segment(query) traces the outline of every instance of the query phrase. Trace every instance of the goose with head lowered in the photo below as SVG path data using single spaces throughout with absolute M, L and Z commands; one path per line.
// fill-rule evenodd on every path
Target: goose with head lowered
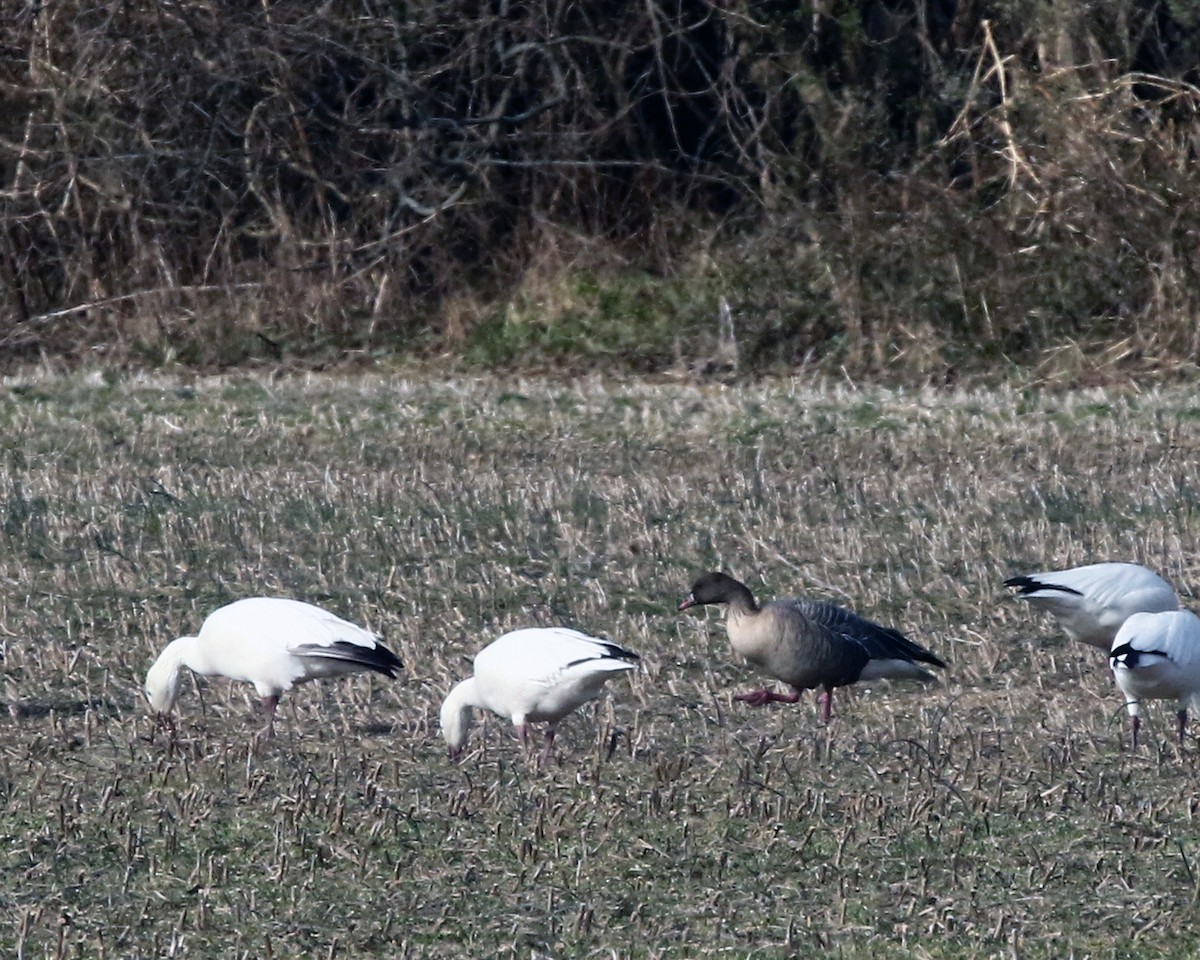
M 314 605 L 286 598 L 253 597 L 233 602 L 210 613 L 195 636 L 178 637 L 165 648 L 147 673 L 144 690 L 152 708 L 161 716 L 170 712 L 179 695 L 183 667 L 203 676 L 219 676 L 252 683 L 261 699 L 267 721 L 266 736 L 273 736 L 275 712 L 280 696 L 298 683 L 372 670 L 393 679 L 402 662 L 371 632 Z
M 1136 613 L 1128 617 L 1117 632 L 1110 653 L 1110 664 L 1118 688 L 1123 694 L 1131 721 L 1133 748 L 1137 747 L 1140 724 L 1140 702 L 1149 699 L 1172 699 L 1177 701 L 1178 735 L 1182 743 L 1185 734 L 1188 708 L 1200 701 L 1200 618 L 1186 609 L 1151 613 Z
M 602 696 L 606 682 L 618 674 L 636 669 L 638 655 L 620 645 L 565 627 L 519 629 L 502 635 L 475 655 L 473 675 L 459 682 L 446 697 L 440 712 L 441 730 L 453 757 L 457 757 L 463 749 L 473 717 L 473 709 L 483 709 L 511 719 L 523 742 L 528 742 L 530 723 L 546 722 L 544 760 L 551 755 L 557 726 L 564 717 L 585 703 Z
M 762 688 L 734 698 L 756 707 L 774 701 L 795 703 L 803 690 L 820 688 L 824 722 L 831 720 L 833 689 L 861 681 L 882 678 L 907 678 L 928 681 L 936 678 L 920 665 L 947 666 L 938 656 L 907 639 L 900 631 L 879 625 L 830 602 L 802 599 L 776 600 L 759 607 L 748 587 L 726 574 L 712 571 L 697 580 L 679 610 L 706 604 L 725 605 L 726 629 L 733 649 L 755 666 L 792 688 L 789 695 Z
M 1109 650 L 1118 631 L 1128 617 L 1139 612 L 1152 613 L 1179 609 L 1180 603 L 1175 591 L 1162 577 L 1142 565 L 1126 562 L 1102 562 L 1059 571 L 1053 571 L 1010 577 L 1004 585 L 1018 589 L 1017 597 L 1053 615 L 1071 639 Z

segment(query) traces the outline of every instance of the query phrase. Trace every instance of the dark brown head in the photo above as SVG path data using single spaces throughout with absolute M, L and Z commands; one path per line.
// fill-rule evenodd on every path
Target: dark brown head
M 740 597 L 751 609 L 755 608 L 753 599 L 747 587 L 729 575 L 719 572 L 710 572 L 699 578 L 693 585 L 689 596 L 680 603 L 679 611 L 698 605 L 715 604 L 726 604 Z

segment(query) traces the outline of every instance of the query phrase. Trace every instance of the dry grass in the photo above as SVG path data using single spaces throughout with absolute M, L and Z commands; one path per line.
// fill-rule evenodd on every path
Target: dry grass
M 730 387 L 316 379 L 298 380 L 9 380 L 0 401 L 6 467 L 0 497 L 0 604 L 4 689 L 0 954 L 19 957 L 782 957 L 821 951 L 844 957 L 1190 957 L 1198 914 L 1197 741 L 1175 748 L 1169 709 L 1151 710 L 1149 745 L 1131 756 L 1119 702 L 1097 652 L 1071 645 L 1001 593 L 1006 574 L 1103 558 L 1141 559 L 1194 594 L 1200 404 L 1187 391 L 1115 394 L 921 393 L 779 385 Z M 694 575 L 716 566 L 744 577 L 761 597 L 800 593 L 836 599 L 904 629 L 953 664 L 940 687 L 871 685 L 842 700 L 839 719 L 823 729 L 811 703 L 755 711 L 730 699 L 754 680 L 731 656 L 716 618 L 674 613 Z M 153 735 L 139 687 L 155 652 L 221 602 L 263 592 L 307 598 L 383 632 L 409 668 L 401 683 L 370 677 L 298 690 L 283 702 L 278 741 L 251 746 L 258 720 L 246 689 L 220 681 L 185 686 L 177 742 Z M 436 733 L 439 700 L 482 643 L 511 626 L 563 622 L 610 635 L 644 654 L 645 671 L 563 726 L 561 764 L 538 772 L 524 764 L 506 722 L 476 730 L 463 763 L 449 763 Z

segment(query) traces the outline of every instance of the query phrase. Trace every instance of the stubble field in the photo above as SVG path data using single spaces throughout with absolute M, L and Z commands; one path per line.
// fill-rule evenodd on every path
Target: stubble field
M 1171 705 L 1151 705 L 1144 746 L 1130 753 L 1124 712 L 1098 651 L 1073 645 L 999 586 L 1007 575 L 1104 559 L 1136 559 L 1162 572 L 1191 602 L 1200 519 L 1200 402 L 1186 388 L 1145 393 L 900 392 L 780 383 L 747 386 L 308 378 L 252 379 L 12 379 L 0 392 L 0 636 L 4 685 L 0 743 L 0 955 L 16 957 L 666 957 L 1189 957 L 1195 952 L 1200 876 L 1196 739 L 1176 747 Z M 799 594 L 834 600 L 901 629 L 951 663 L 938 687 L 874 683 L 840 698 L 834 723 L 821 726 L 812 699 L 755 710 L 731 698 L 760 679 L 732 656 L 716 613 L 675 611 L 696 574 L 725 568 L 765 599 Z M 303 598 L 380 632 L 407 665 L 401 681 L 366 676 L 296 689 L 281 703 L 277 739 L 262 742 L 252 689 L 221 680 L 185 681 L 175 739 L 154 728 L 140 688 L 156 652 L 220 604 L 259 593 Z M 524 759 L 507 723 L 491 717 L 452 764 L 437 733 L 437 707 L 476 649 L 514 626 L 564 623 L 610 637 L 642 653 L 642 670 L 562 725 L 558 762 L 537 769 Z

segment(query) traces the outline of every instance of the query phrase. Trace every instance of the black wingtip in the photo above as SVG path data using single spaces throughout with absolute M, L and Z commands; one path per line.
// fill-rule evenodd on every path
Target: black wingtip
M 368 669 L 385 675 L 392 679 L 397 677 L 396 671 L 403 669 L 402 661 L 384 645 L 376 643 L 374 647 L 366 647 L 344 641 L 340 641 L 333 646 L 344 652 L 351 654 L 347 659 L 359 664 Z
M 923 650 L 925 656 L 917 658 L 922 662 L 927 663 L 933 666 L 944 669 L 948 669 L 948 663 L 936 655 L 929 651 Z
M 948 667 L 947 662 L 941 659 L 938 655 L 900 634 L 903 644 L 897 643 L 892 653 L 893 656 L 898 656 L 914 662 L 918 662 L 944 669 Z
M 1110 664 L 1115 666 L 1118 662 L 1131 669 L 1154 663 L 1156 657 L 1168 661 L 1172 660 L 1171 656 L 1163 650 L 1141 650 L 1134 648 L 1131 640 L 1111 650 L 1109 657 Z
M 1037 591 L 1052 590 L 1071 595 L 1082 596 L 1082 592 L 1073 588 L 1064 585 L 1042 582 L 1033 577 L 1026 575 L 1010 577 L 1004 581 L 1004 586 L 1019 589 L 1019 596 L 1024 596 Z
M 1131 643 L 1127 642 L 1111 650 L 1109 657 L 1110 665 L 1115 666 L 1119 663 L 1131 667 L 1136 666 L 1138 653 L 1133 647 Z
M 910 639 L 899 631 L 891 628 L 881 628 L 892 635 L 893 648 L 892 655 L 898 655 L 915 662 L 920 662 L 944 669 L 948 667 L 947 663 L 934 653 Z
M 608 656 L 614 659 L 630 662 L 640 662 L 640 656 L 634 652 L 610 641 L 601 641 L 601 644 L 604 648 Z
M 582 657 L 565 665 L 569 668 L 580 664 L 599 660 L 608 659 L 632 663 L 640 662 L 640 656 L 634 652 L 610 641 L 596 639 L 595 644 L 603 650 L 598 655 Z

